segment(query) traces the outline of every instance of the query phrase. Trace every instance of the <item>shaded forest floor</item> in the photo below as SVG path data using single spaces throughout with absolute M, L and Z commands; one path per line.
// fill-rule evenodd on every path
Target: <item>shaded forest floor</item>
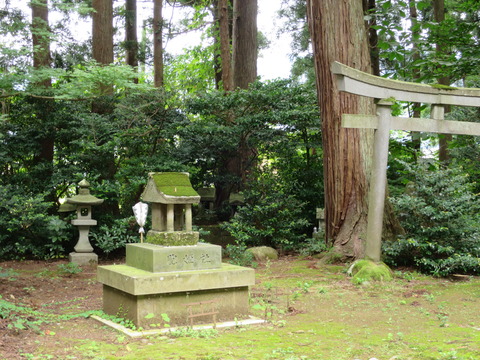
M 74 274 L 66 265 L 66 261 L 44 262 L 34 261 L 0 262 L 0 359 L 211 359 L 280 359 L 365 360 L 374 357 L 380 360 L 450 360 L 480 360 L 480 278 L 471 277 L 457 281 L 427 277 L 414 272 L 397 271 L 395 280 L 388 283 L 375 283 L 359 286 L 352 284 L 346 275 L 344 266 L 318 264 L 316 260 L 286 257 L 276 261 L 261 265 L 256 270 L 256 284 L 251 290 L 252 315 L 268 320 L 266 324 L 244 327 L 240 326 L 211 332 L 187 331 L 169 335 L 157 335 L 139 339 L 133 339 L 88 317 L 91 312 L 102 309 L 102 287 L 96 280 L 96 267 L 85 267 L 82 272 Z

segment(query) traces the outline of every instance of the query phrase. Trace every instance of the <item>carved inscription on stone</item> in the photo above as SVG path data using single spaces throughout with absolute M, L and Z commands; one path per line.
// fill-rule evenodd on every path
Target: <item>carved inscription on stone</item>
M 170 266 L 176 265 L 178 262 L 178 256 L 175 254 L 169 254 L 168 257 L 167 264 Z
M 184 263 L 187 264 L 194 264 L 195 262 L 195 258 L 193 254 L 186 254 L 183 259 Z
M 207 253 L 200 255 L 201 261 L 201 262 L 205 264 L 209 263 L 213 262 L 212 261 L 209 254 Z

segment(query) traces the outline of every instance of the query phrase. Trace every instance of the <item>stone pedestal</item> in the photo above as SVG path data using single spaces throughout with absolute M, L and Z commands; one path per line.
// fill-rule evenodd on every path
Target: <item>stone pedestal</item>
M 132 321 L 136 326 L 147 327 L 153 324 L 163 323 L 162 314 L 167 314 L 170 319 L 170 326 L 180 326 L 189 324 L 187 304 L 214 301 L 217 312 L 217 321 L 223 321 L 246 317 L 249 313 L 249 287 L 255 283 L 254 269 L 221 263 L 221 246 L 200 243 L 193 246 L 162 246 L 151 244 L 127 244 L 126 265 L 98 266 L 98 279 L 103 285 L 103 309 L 107 314 L 124 317 Z M 212 323 L 212 317 L 201 317 L 195 318 L 195 323 Z
M 76 264 L 81 266 L 88 265 L 94 265 L 98 263 L 98 255 L 92 252 L 90 253 L 83 253 L 71 252 L 69 255 L 69 261 Z

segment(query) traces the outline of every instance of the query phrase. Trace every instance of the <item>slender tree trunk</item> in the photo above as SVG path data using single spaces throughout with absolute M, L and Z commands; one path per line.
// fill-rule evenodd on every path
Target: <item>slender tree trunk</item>
M 415 0 L 411 0 L 409 6 L 409 11 L 411 24 L 412 48 L 412 61 L 414 62 L 420 60 L 420 52 L 418 46 L 418 42 L 420 35 L 419 30 L 417 25 L 418 23 L 418 15 Z M 421 149 L 421 133 L 417 132 L 411 132 L 411 136 L 413 144 L 415 150 L 419 153 Z M 420 108 L 421 104 L 416 102 L 412 104 L 413 108 L 413 112 L 412 114 L 414 118 L 420 118 L 421 114 Z M 412 74 L 412 80 L 415 82 L 419 81 L 420 75 L 418 68 L 414 67 Z
M 255 81 L 257 76 L 257 15 L 258 9 L 257 0 L 234 0 L 233 25 L 233 84 L 234 88 L 247 89 L 249 84 Z
M 255 82 L 257 75 L 257 15 L 258 9 L 257 0 L 233 0 L 233 26 L 232 45 L 233 49 L 232 60 L 232 74 L 222 74 L 225 89 L 247 89 L 250 83 Z M 248 146 L 248 135 L 244 134 L 239 141 L 238 147 L 234 154 L 226 154 L 220 167 L 220 177 L 225 180 L 220 181 L 215 184 L 216 190 L 215 207 L 220 208 L 229 198 L 231 193 L 242 189 L 247 177 L 247 171 L 255 160 L 255 150 Z M 228 19 L 228 5 L 227 1 L 222 1 L 220 7 L 221 15 L 218 19 L 222 21 L 221 28 L 222 40 L 221 46 L 222 50 L 222 71 L 228 70 L 229 65 L 223 63 L 224 58 L 228 57 L 230 45 L 227 41 Z M 226 119 L 228 124 L 233 124 L 234 119 Z
M 93 58 L 100 64 L 112 64 L 114 59 L 113 52 L 113 0 L 92 0 L 92 6 L 94 10 L 92 17 L 92 38 Z
M 164 83 L 164 73 L 163 54 L 163 41 L 162 37 L 163 31 L 162 4 L 162 0 L 154 0 L 153 30 L 154 52 L 154 83 L 155 87 L 162 87 Z
M 93 57 L 99 64 L 104 65 L 112 64 L 114 60 L 113 45 L 113 0 L 92 0 L 92 6 L 94 10 L 92 17 L 92 45 Z M 113 110 L 111 95 L 113 95 L 113 87 L 108 84 L 104 84 L 101 89 L 102 97 L 95 99 L 92 103 L 92 112 L 103 115 L 111 114 Z M 99 181 L 104 180 L 113 181 L 117 169 L 115 159 L 115 153 L 109 153 L 100 170 L 100 176 Z M 119 213 L 119 205 L 117 200 L 108 200 L 101 205 L 99 211 L 104 213 L 118 215 Z
M 231 52 L 231 41 L 229 21 L 229 0 L 218 0 L 218 12 L 219 34 L 220 46 L 221 68 L 221 80 L 223 85 L 223 89 L 226 91 L 232 90 L 232 85 L 233 81 L 232 77 Z
M 368 40 L 370 49 L 370 53 L 372 68 L 372 74 L 378 76 L 380 75 L 380 60 L 378 44 L 378 35 L 377 31 L 375 27 L 377 23 L 375 15 L 373 16 L 366 22 L 366 26 L 368 31 Z M 369 14 L 373 12 L 376 8 L 376 0 L 363 0 L 363 9 L 365 14 Z
M 50 40 L 47 34 L 49 31 L 49 25 L 48 23 L 49 19 L 48 0 L 40 0 L 36 2 L 32 2 L 31 8 L 32 10 L 32 33 L 33 55 L 33 65 L 35 68 L 50 67 L 51 58 L 50 53 Z M 51 85 L 51 80 L 46 80 L 45 86 L 50 87 Z
M 347 129 L 341 127 L 341 115 L 345 113 L 374 114 L 374 105 L 372 99 L 339 92 L 330 68 L 333 61 L 337 61 L 365 72 L 371 72 L 371 63 L 367 35 L 365 29 L 362 2 L 351 0 L 307 0 L 308 19 L 313 47 L 319 103 L 321 109 L 324 156 L 325 209 L 326 221 L 326 240 L 334 244 L 337 250 L 348 256 L 363 257 L 368 206 L 367 202 L 368 180 L 372 156 L 373 130 Z
M 45 191 L 45 184 L 51 183 L 51 178 L 53 174 L 54 147 L 55 141 L 55 130 L 50 120 L 53 103 L 51 100 L 36 99 L 32 99 L 35 109 L 35 113 L 42 126 L 42 134 L 38 137 L 39 151 L 34 157 L 34 163 L 39 166 L 35 171 L 34 177 L 38 187 L 37 191 Z M 35 68 L 49 68 L 51 60 L 50 49 L 49 26 L 49 17 L 48 0 L 41 0 L 31 4 L 32 16 L 32 24 L 31 28 L 33 51 L 33 64 Z M 35 85 L 43 88 L 48 92 L 51 85 L 51 79 L 49 78 Z M 55 199 L 55 194 L 53 188 L 46 199 L 53 202 Z
M 441 163 L 447 164 L 450 160 L 450 156 L 448 150 L 448 145 L 452 138 L 452 134 L 439 134 L 439 159 Z M 445 20 L 445 5 L 444 0 L 433 0 L 434 21 L 439 25 Z M 436 45 L 436 54 L 440 57 L 447 52 L 447 47 L 443 40 L 438 39 Z M 441 85 L 450 85 L 450 78 L 447 76 L 441 76 L 437 78 L 437 82 Z M 445 113 L 450 112 L 450 108 L 448 105 L 445 109 Z
M 126 35 L 125 39 L 126 57 L 126 64 L 136 68 L 138 67 L 138 48 L 139 48 L 137 32 L 137 0 L 126 0 L 126 14 L 125 19 Z

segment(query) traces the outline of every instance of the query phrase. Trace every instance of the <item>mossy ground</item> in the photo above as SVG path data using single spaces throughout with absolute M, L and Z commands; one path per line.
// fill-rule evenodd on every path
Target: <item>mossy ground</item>
M 90 319 L 79 319 L 69 322 L 58 322 L 48 325 L 48 330 L 55 335 L 31 334 L 31 342 L 38 344 L 29 350 L 29 354 L 18 358 L 39 359 L 180 359 L 305 359 L 339 360 L 368 359 L 375 357 L 380 360 L 450 360 L 480 360 L 480 278 L 472 278 L 464 283 L 427 277 L 411 272 L 397 272 L 394 280 L 387 283 L 371 283 L 367 285 L 354 285 L 347 276 L 345 266 L 321 265 L 314 261 L 290 258 L 262 265 L 256 271 L 257 281 L 251 292 L 252 313 L 270 321 L 265 325 L 219 330 L 215 336 L 202 337 L 201 332 L 188 337 L 155 336 L 143 339 L 131 339 Z

